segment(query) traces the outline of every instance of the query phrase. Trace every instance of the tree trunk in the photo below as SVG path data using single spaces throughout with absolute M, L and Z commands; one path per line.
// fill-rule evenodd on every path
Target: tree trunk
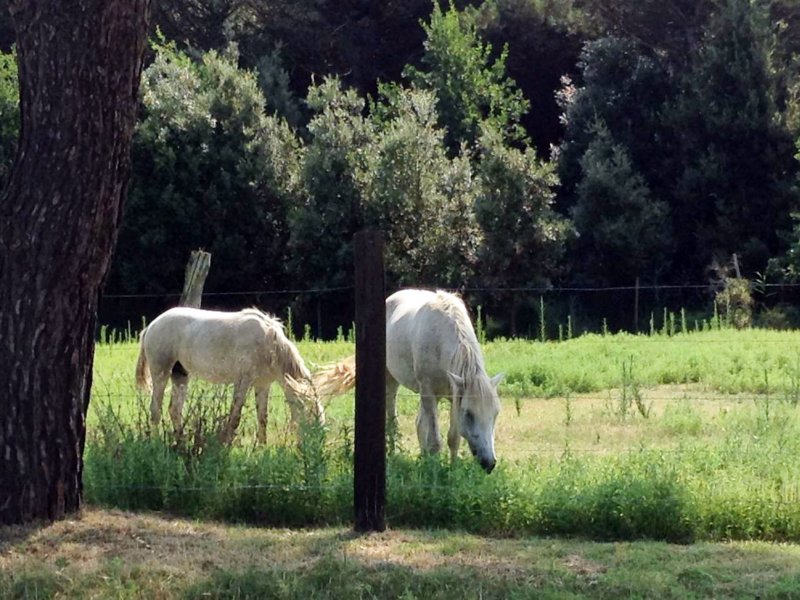
M 90 392 L 97 304 L 116 240 L 129 173 L 129 155 L 151 0 L 12 0 L 9 4 L 17 35 L 21 120 L 19 150 L 6 188 L 0 198 L 0 523 L 58 519 L 80 508 L 85 421 Z

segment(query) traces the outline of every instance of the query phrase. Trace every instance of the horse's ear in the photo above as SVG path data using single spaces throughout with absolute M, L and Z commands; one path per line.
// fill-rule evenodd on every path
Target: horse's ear
M 505 376 L 505 375 L 506 374 L 501 372 L 496 375 L 490 379 L 490 382 L 495 390 L 501 382 Z
M 449 378 L 452 386 L 457 389 L 463 389 L 464 385 L 464 378 L 449 371 L 447 371 L 448 378 Z

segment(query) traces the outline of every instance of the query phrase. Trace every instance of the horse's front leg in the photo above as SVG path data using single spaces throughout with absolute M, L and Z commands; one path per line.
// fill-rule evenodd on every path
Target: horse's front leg
M 265 444 L 268 421 L 268 409 L 270 389 L 270 383 L 258 385 L 255 390 L 257 413 L 257 421 L 258 425 L 257 434 L 257 442 L 261 444 Z
M 221 435 L 221 441 L 225 444 L 229 444 L 233 439 L 240 422 L 242 409 L 248 390 L 252 383 L 250 379 L 237 381 L 234 385 L 233 400 L 230 416 L 227 423 Z
M 397 413 L 397 395 L 399 384 L 391 375 L 387 369 L 385 384 L 385 399 L 387 415 L 387 422 L 396 426 L 398 414 Z
M 391 375 L 387 370 L 386 374 L 385 393 L 385 398 L 387 417 L 387 425 L 386 430 L 388 438 L 393 445 L 390 451 L 394 451 L 399 439 L 399 432 L 397 410 L 397 395 L 399 384 Z
M 458 455 L 461 439 L 459 420 L 459 408 L 457 402 L 453 401 L 451 403 L 449 429 L 447 438 L 451 456 L 451 461 L 455 461 Z
M 424 384 L 420 386 L 420 407 L 416 421 L 417 434 L 421 450 L 425 452 L 434 453 L 438 453 L 441 448 L 441 439 L 438 425 L 437 410 L 437 398 L 431 386 Z

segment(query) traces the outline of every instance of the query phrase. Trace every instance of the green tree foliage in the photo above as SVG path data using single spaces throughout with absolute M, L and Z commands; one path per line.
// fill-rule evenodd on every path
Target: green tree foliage
M 16 152 L 19 129 L 19 89 L 16 58 L 13 53 L 0 53 L 0 186 L 1 188 L 7 177 Z
M 634 42 L 626 39 L 607 37 L 587 44 L 582 52 L 578 65 L 581 71 L 582 86 L 575 86 L 568 79 L 559 94 L 566 129 L 559 149 L 559 173 L 562 184 L 563 203 L 568 206 L 575 201 L 575 188 L 582 179 L 582 159 L 597 133 L 596 122 L 601 121 L 612 134 L 617 144 L 623 145 L 635 167 L 649 177 L 658 178 L 662 159 L 661 154 L 653 151 L 661 137 L 661 119 L 663 108 L 672 95 L 674 89 L 668 72 L 657 57 L 643 52 Z
M 418 88 L 432 90 L 436 96 L 440 123 L 447 131 L 446 141 L 451 152 L 455 152 L 462 143 L 474 148 L 480 134 L 481 125 L 485 123 L 503 135 L 505 141 L 519 141 L 526 137 L 519 124 L 521 116 L 528 110 L 529 104 L 515 84 L 506 74 L 505 64 L 508 52 L 506 47 L 496 59 L 492 59 L 492 47 L 479 39 L 474 11 L 467 10 L 459 12 L 451 2 L 448 10 L 444 12 L 436 1 L 428 24 L 423 24 L 426 35 L 420 69 L 408 66 L 405 73 Z
M 283 122 L 264 115 L 264 101 L 253 74 L 236 68 L 236 54 L 222 55 L 211 51 L 197 64 L 168 44 L 157 47 L 155 60 L 144 73 L 142 85 L 143 117 L 137 128 L 133 150 L 133 178 L 118 249 L 118 257 L 111 289 L 129 292 L 180 290 L 185 262 L 191 250 L 201 247 L 213 253 L 214 265 L 206 289 L 255 289 L 282 283 L 286 242 L 288 238 L 287 215 L 293 184 L 296 180 L 296 139 Z
M 737 252 L 746 277 L 764 269 L 768 259 L 781 251 L 781 233 L 789 230 L 789 213 L 793 200 L 792 179 L 798 168 L 793 158 L 793 140 L 781 121 L 775 101 L 775 81 L 769 58 L 769 31 L 763 7 L 748 0 L 723 0 L 710 23 L 701 48 L 687 73 L 682 87 L 687 91 L 677 99 L 667 121 L 677 138 L 676 149 L 681 161 L 675 177 L 677 190 L 673 206 L 674 226 L 684 258 L 698 272 L 716 258 L 725 263 L 733 252 Z
M 657 281 L 657 274 L 665 272 L 670 240 L 668 205 L 653 197 L 643 177 L 634 169 L 625 147 L 614 142 L 612 135 L 602 122 L 597 122 L 595 135 L 581 159 L 581 177 L 576 190 L 577 200 L 571 211 L 578 235 L 575 241 L 575 271 L 582 280 L 595 284 L 610 285 L 629 285 L 638 277 Z
M 542 285 L 549 283 L 550 277 L 559 271 L 565 242 L 570 230 L 568 221 L 554 211 L 555 187 L 558 181 L 552 164 L 538 159 L 532 147 L 521 150 L 504 145 L 499 135 L 490 129 L 485 129 L 481 138 L 481 158 L 476 168 L 479 177 L 476 213 L 484 238 L 481 250 L 481 280 L 502 286 Z
M 552 145 L 558 144 L 563 133 L 563 128 L 559 120 L 561 112 L 554 92 L 559 89 L 561 78 L 566 75 L 575 76 L 578 71 L 576 66 L 585 37 L 576 23 L 581 18 L 570 2 L 562 0 L 492 0 L 481 3 L 477 17 L 478 30 L 481 35 L 494 48 L 508 48 L 508 54 L 505 63 L 508 76 L 514 80 L 525 97 L 531 100 L 531 108 L 521 116 L 520 123 L 536 147 L 540 156 L 547 156 Z
M 566 208 L 587 200 L 581 196 L 592 177 L 586 174 L 586 154 L 600 130 L 593 125 L 601 121 L 653 200 L 665 203 L 669 208 L 665 224 L 673 239 L 666 247 L 673 248 L 672 270 L 663 275 L 674 281 L 702 281 L 714 257 L 726 262 L 732 253 L 738 252 L 745 274 L 763 271 L 769 257 L 781 251 L 781 231 L 785 231 L 793 195 L 791 183 L 798 164 L 792 160 L 792 145 L 777 107 L 775 69 L 770 62 L 771 40 L 762 8 L 746 0 L 721 1 L 695 51 L 682 59 L 689 66 L 678 72 L 664 53 L 652 53 L 648 48 L 628 39 L 604 38 L 586 45 L 580 63 L 582 80 L 580 86 L 565 86 L 561 93 L 566 131 L 560 148 L 559 167 L 562 182 L 561 203 Z M 578 257 L 569 258 L 573 265 L 583 264 Z
M 670 63 L 681 65 L 697 50 L 702 32 L 716 3 L 715 0 L 576 0 L 576 4 L 583 14 L 588 26 L 596 29 L 600 35 L 611 35 L 635 41 L 639 46 L 660 54 Z
M 792 223 L 792 231 L 786 236 L 787 244 L 787 248 L 785 253 L 771 258 L 768 264 L 767 272 L 768 276 L 791 283 L 796 283 L 800 281 L 800 212 L 797 212 L 796 204 L 791 212 L 790 216 Z M 796 160 L 800 163 L 800 136 L 796 141 L 797 154 L 795 156 Z M 795 180 L 796 186 L 800 186 L 800 173 Z
M 373 136 L 373 124 L 364 116 L 365 101 L 355 90 L 343 88 L 339 79 L 331 78 L 310 88 L 306 104 L 315 113 L 308 126 L 309 140 L 302 152 L 300 172 L 299 203 L 292 212 L 289 267 L 291 272 L 299 274 L 311 286 L 339 286 L 352 284 L 352 235 L 364 226 L 363 195 L 363 181 L 367 158 L 366 153 Z
M 443 129 L 438 127 L 434 96 L 429 92 L 392 86 L 383 88 L 383 105 L 374 107 L 375 137 L 366 154 L 368 158 L 365 184 L 366 222 L 385 231 L 387 236 L 387 266 L 393 279 L 398 285 L 450 284 L 462 282 L 470 276 L 475 263 L 479 235 L 473 209 L 475 191 L 469 162 L 466 157 L 447 158 Z
M 260 58 L 256 66 L 258 76 L 258 82 L 265 98 L 267 112 L 282 118 L 293 128 L 298 128 L 303 124 L 304 116 L 300 103 L 290 87 L 289 75 L 283 65 L 283 58 L 281 52 L 276 49 Z
M 352 284 L 352 235 L 365 226 L 380 228 L 386 235 L 386 260 L 389 279 L 393 285 L 443 284 L 468 278 L 475 261 L 478 234 L 473 211 L 474 189 L 469 161 L 461 157 L 447 158 L 443 131 L 438 127 L 434 97 L 428 92 L 392 86 L 384 87 L 382 97 L 371 105 L 371 114 L 367 116 L 364 100 L 353 89 L 343 89 L 339 80 L 330 79 L 311 89 L 307 103 L 317 112 L 309 124 L 310 139 L 303 152 L 302 181 L 302 201 L 292 215 L 291 270 L 302 274 L 317 286 L 338 286 Z
M 477 278 L 481 284 L 502 287 L 535 286 L 548 284 L 553 276 L 560 273 L 565 243 L 570 232 L 569 222 L 554 211 L 555 187 L 557 180 L 553 165 L 538 158 L 534 149 L 530 147 L 521 150 L 505 145 L 499 133 L 486 127 L 480 139 L 480 159 L 476 166 L 479 190 L 475 206 L 476 215 L 483 234 Z M 511 329 L 516 334 L 518 305 L 518 295 L 512 293 L 508 309 Z

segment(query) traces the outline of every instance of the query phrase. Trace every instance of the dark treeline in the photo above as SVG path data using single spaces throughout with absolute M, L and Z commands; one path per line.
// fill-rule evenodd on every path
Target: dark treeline
M 313 333 L 328 337 L 352 322 L 352 235 L 367 225 L 386 232 L 387 287 L 437 286 L 460 290 L 490 318 L 490 333 L 539 335 L 543 306 L 549 335 L 569 317 L 573 328 L 648 328 L 651 313 L 660 320 L 664 307 L 696 316 L 712 313 L 714 297 L 745 306 L 766 325 L 796 325 L 792 294 L 773 285 L 794 283 L 800 271 L 798 144 L 800 137 L 800 10 L 792 0 L 531 0 L 371 2 L 367 0 L 166 0 L 158 2 L 152 48 L 141 88 L 141 110 L 134 143 L 132 182 L 101 321 L 119 325 L 151 317 L 177 300 L 189 251 L 201 247 L 213 253 L 205 305 L 229 308 L 255 304 L 284 316 L 291 306 L 295 324 L 311 323 Z M 13 159 L 18 117 L 15 62 L 11 53 L 0 57 L 0 177 L 4 177 Z M 11 52 L 8 18 L 0 24 L 0 45 Z M 578 292 L 575 288 L 631 288 L 601 292 Z

